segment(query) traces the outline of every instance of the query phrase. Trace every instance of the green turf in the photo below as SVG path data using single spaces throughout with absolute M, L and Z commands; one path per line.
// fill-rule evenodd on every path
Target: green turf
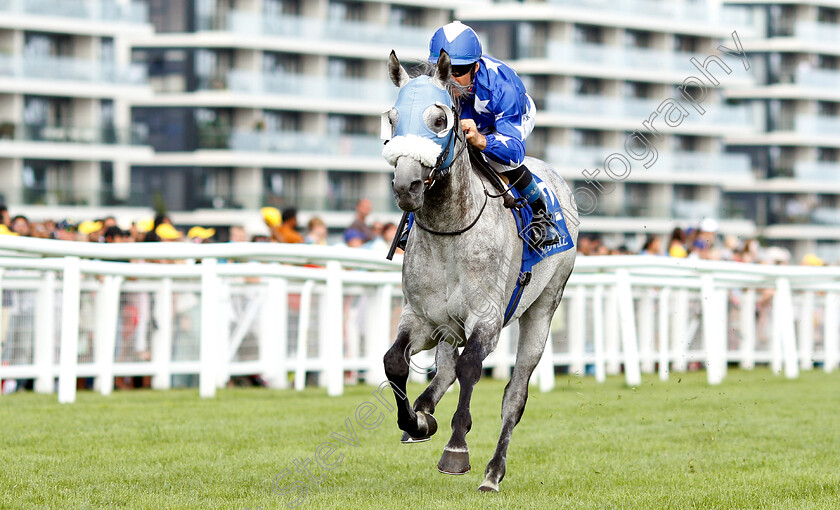
M 523 420 L 516 429 L 508 456 L 508 471 L 499 494 L 481 494 L 476 491 L 497 439 L 503 382 L 484 379 L 478 384 L 472 404 L 473 428 L 468 436 L 473 470 L 465 476 L 442 476 L 435 467 L 447 438 L 457 393 L 446 394 L 436 413 L 441 431 L 426 444 L 402 445 L 391 413 L 375 430 L 359 427 L 354 414 L 359 404 L 372 399 L 370 386 L 350 387 L 341 398 L 327 398 L 323 390 L 309 389 L 303 392 L 238 389 L 220 391 L 216 399 L 200 400 L 196 391 L 123 391 L 107 397 L 83 391 L 74 405 L 57 405 L 55 395 L 17 394 L 0 397 L 0 508 L 284 508 L 296 498 L 272 493 L 272 480 L 296 458 L 312 458 L 318 445 L 330 439 L 330 432 L 346 433 L 345 418 L 351 419 L 359 446 L 354 447 L 338 442 L 343 463 L 331 471 L 313 467 L 314 474 L 324 477 L 319 487 L 310 482 L 307 496 L 297 509 L 341 508 L 360 509 L 580 508 L 699 509 L 722 508 L 840 508 L 840 373 L 807 372 L 792 382 L 762 369 L 752 372 L 730 371 L 722 386 L 707 387 L 704 373 L 676 374 L 665 384 L 648 375 L 639 388 L 627 388 L 619 377 L 599 386 L 592 378 L 559 377 L 557 390 L 545 395 L 533 388 Z M 279 485 L 305 479 L 295 473 Z M 420 386 L 409 387 L 409 397 L 417 396 Z

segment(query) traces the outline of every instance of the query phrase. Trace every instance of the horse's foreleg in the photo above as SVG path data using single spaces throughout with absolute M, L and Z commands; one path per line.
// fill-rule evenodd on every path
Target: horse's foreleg
M 482 363 L 487 353 L 477 328 L 471 335 L 463 351 L 456 361 L 455 372 L 460 385 L 459 402 L 451 423 L 452 427 L 452 435 L 438 464 L 438 470 L 447 474 L 464 474 L 470 470 L 469 455 L 466 439 L 466 435 L 471 428 L 470 402 L 473 390 L 481 375 Z
M 412 353 L 410 341 L 410 335 L 407 328 L 400 328 L 396 341 L 386 353 L 383 360 L 386 376 L 393 387 L 397 410 L 397 420 L 399 428 L 407 433 L 412 437 L 416 439 L 426 438 L 436 431 L 437 425 L 433 418 L 429 419 L 422 413 L 416 413 L 409 404 L 406 392 L 406 387 L 409 371 L 409 358 Z
M 506 454 L 514 428 L 519 422 L 523 414 L 528 396 L 529 380 L 543 353 L 551 322 L 545 319 L 546 314 L 531 313 L 530 309 L 520 320 L 520 335 L 516 361 L 511 379 L 505 389 L 502 404 L 502 424 L 500 436 L 494 455 L 488 464 L 485 471 L 485 478 L 478 490 L 485 492 L 495 492 L 499 490 L 499 484 L 504 477 L 506 468 Z M 548 318 L 553 315 L 547 314 Z
M 430 424 L 430 431 L 424 441 L 436 432 L 437 426 L 433 416 L 436 406 L 442 397 L 455 380 L 455 363 L 457 359 L 457 349 L 449 342 L 441 342 L 437 345 L 436 358 L 436 373 L 429 385 L 419 397 L 415 400 L 413 408 L 415 412 L 423 414 L 428 422 L 435 422 Z M 412 438 L 406 431 L 402 438 L 402 443 L 412 443 L 419 442 L 416 438 Z

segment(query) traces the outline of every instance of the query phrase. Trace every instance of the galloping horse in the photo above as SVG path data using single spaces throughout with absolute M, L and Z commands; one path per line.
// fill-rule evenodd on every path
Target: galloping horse
M 406 302 L 401 315 L 396 340 L 384 356 L 385 371 L 394 391 L 404 443 L 425 441 L 438 430 L 433 411 L 446 390 L 458 379 L 460 388 L 458 405 L 451 422 L 452 434 L 437 467 L 445 474 L 465 474 L 470 468 L 466 435 L 471 427 L 470 398 L 481 374 L 483 361 L 495 348 L 505 321 L 505 308 L 519 278 L 524 243 L 512 213 L 488 192 L 488 181 L 473 170 L 458 120 L 457 93 L 452 80 L 450 57 L 443 51 L 437 64 L 426 74 L 411 79 L 393 51 L 389 59 L 389 77 L 401 90 L 396 107 L 383 114 L 383 132 L 390 140 L 384 147 L 383 156 L 395 168 L 393 190 L 399 208 L 414 213 L 415 226 L 411 229 L 403 265 L 402 285 Z M 487 466 L 479 491 L 497 491 L 505 472 L 506 454 L 512 432 L 522 416 L 527 399 L 529 379 L 542 355 L 552 319 L 574 265 L 575 249 L 544 258 L 535 267 L 509 320 L 519 320 L 520 331 L 515 366 L 503 396 L 501 433 L 495 453 Z M 577 211 L 571 191 L 563 179 L 542 161 L 527 157 L 526 164 L 556 198 L 566 216 L 575 219 L 567 227 L 571 242 L 577 244 Z M 437 372 L 426 389 L 411 407 L 405 393 L 411 355 L 435 347 Z

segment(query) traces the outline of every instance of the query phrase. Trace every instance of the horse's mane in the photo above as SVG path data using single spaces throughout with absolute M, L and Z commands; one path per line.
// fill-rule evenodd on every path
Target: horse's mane
M 425 75 L 425 76 L 434 77 L 436 72 L 436 65 L 426 61 L 412 61 L 405 64 L 406 72 L 409 74 L 410 78 L 414 78 Z M 456 91 L 460 98 L 466 98 L 472 95 L 470 87 L 464 86 L 450 79 L 446 86 L 446 90 L 452 99 L 453 105 L 456 113 L 460 114 L 460 100 L 456 99 Z

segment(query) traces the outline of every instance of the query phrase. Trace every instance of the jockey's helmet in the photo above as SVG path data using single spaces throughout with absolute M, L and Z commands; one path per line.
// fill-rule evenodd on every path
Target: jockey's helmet
M 478 61 L 482 55 L 482 47 L 477 34 L 473 29 L 459 21 L 455 21 L 437 29 L 430 42 L 429 63 L 437 63 L 441 50 L 445 50 L 449 54 L 452 66 L 460 66 L 472 64 Z

